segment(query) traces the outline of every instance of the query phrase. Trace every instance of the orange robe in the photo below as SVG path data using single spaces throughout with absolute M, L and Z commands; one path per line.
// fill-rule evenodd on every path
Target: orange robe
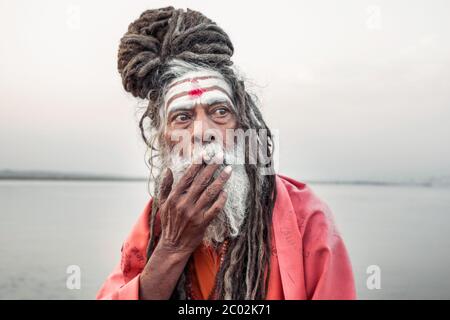
M 355 299 L 356 295 L 351 264 L 344 242 L 334 223 L 333 216 L 328 206 L 317 197 L 307 185 L 280 175 L 276 175 L 277 197 L 273 213 L 272 226 L 272 243 L 271 266 L 268 291 L 266 299 L 300 300 L 305 299 Z M 97 294 L 97 299 L 139 299 L 139 276 L 146 263 L 145 255 L 149 237 L 149 215 L 152 207 L 150 199 L 143 212 L 122 247 L 121 261 L 109 276 Z M 208 296 L 213 285 L 218 263 L 216 253 L 206 251 L 200 246 L 194 253 L 196 286 L 192 289 L 204 298 Z M 160 230 L 160 226 L 156 224 L 155 228 Z
M 204 300 L 207 300 L 214 286 L 216 275 L 219 269 L 220 263 L 220 255 L 212 248 L 201 244 L 194 252 L 193 255 L 194 268 L 191 273 L 192 281 L 192 289 L 194 296 Z M 276 250 L 272 247 L 271 259 L 270 263 L 271 267 L 269 278 L 268 292 L 266 298 L 268 300 L 284 300 L 281 281 L 281 276 L 279 270 L 278 259 L 276 255 Z

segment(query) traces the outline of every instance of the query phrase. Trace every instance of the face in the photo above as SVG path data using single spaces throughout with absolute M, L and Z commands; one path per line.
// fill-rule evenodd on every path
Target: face
M 229 86 L 220 74 L 215 72 L 198 71 L 189 73 L 182 77 L 173 81 L 169 86 L 165 99 L 164 112 L 165 110 L 165 123 L 164 136 L 166 143 L 170 150 L 179 140 L 173 138 L 181 130 L 188 138 L 188 142 L 192 147 L 195 142 L 203 144 L 204 141 L 211 141 L 220 142 L 225 148 L 227 147 L 226 134 L 226 129 L 236 129 L 237 123 L 235 112 L 235 107 L 232 102 L 232 92 Z
M 237 154 L 233 152 L 235 147 L 241 147 L 227 142 L 227 129 L 236 129 L 237 124 L 235 107 L 232 102 L 232 91 L 219 73 L 207 72 L 191 72 L 180 78 L 175 80 L 170 84 L 165 97 L 164 113 L 164 138 L 168 147 L 162 155 L 164 162 L 172 171 L 175 185 L 179 180 L 191 163 L 190 153 L 187 158 L 182 148 L 178 152 L 174 145 L 180 142 L 172 137 L 179 135 L 174 132 L 183 131 L 183 140 L 192 146 L 198 142 L 200 149 L 190 148 L 191 153 L 207 154 L 211 156 L 222 154 L 224 162 L 231 163 L 243 163 L 242 159 L 236 160 Z M 238 235 L 246 214 L 247 197 L 250 184 L 244 165 L 234 165 L 233 173 L 223 188 L 228 195 L 225 206 L 218 216 L 208 225 L 203 239 L 205 244 L 220 243 L 228 236 L 234 237 Z M 214 138 L 207 136 L 211 133 L 219 133 Z

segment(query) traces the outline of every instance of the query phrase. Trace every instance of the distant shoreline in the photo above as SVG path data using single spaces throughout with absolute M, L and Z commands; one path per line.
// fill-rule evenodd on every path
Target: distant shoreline
M 68 173 L 36 171 L 24 171 L 2 170 L 0 173 L 0 180 L 35 180 L 58 181 L 145 181 L 148 179 L 145 177 L 116 176 L 112 175 L 99 175 L 84 173 Z
M 131 182 L 148 181 L 147 177 L 103 175 L 98 175 L 86 173 L 65 173 L 55 172 L 33 171 L 0 170 L 0 181 L 68 181 L 66 182 L 75 181 L 103 181 L 126 182 Z M 389 186 L 408 186 L 431 187 L 442 186 L 446 187 L 450 185 L 444 183 L 437 183 L 433 181 L 425 182 L 394 182 L 382 181 L 360 180 L 306 180 L 301 182 L 309 184 L 334 185 L 344 185 Z
M 121 181 L 125 182 L 132 181 L 146 181 L 149 179 L 143 178 L 113 177 L 0 177 L 0 181 Z

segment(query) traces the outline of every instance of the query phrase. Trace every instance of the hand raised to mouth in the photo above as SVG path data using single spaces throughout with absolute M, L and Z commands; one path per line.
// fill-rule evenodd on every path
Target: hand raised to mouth
M 139 294 L 141 299 L 168 299 L 172 292 L 184 267 L 192 253 L 202 242 L 206 229 L 211 222 L 221 211 L 224 207 L 228 196 L 223 189 L 225 184 L 231 176 L 232 167 L 227 165 L 215 178 L 214 174 L 218 171 L 221 164 L 212 162 L 207 164 L 203 159 L 203 154 L 200 163 L 193 162 L 175 186 L 172 171 L 167 169 L 161 183 L 159 193 L 159 203 L 161 223 L 161 236 L 153 253 L 139 278 Z
M 204 234 L 208 225 L 220 212 L 223 208 L 227 199 L 227 195 L 223 189 L 225 184 L 231 175 L 232 170 L 231 166 L 227 166 L 214 177 L 220 166 L 221 161 L 208 161 L 208 164 L 203 161 L 200 163 L 193 163 L 187 170 L 176 185 L 172 187 L 173 181 L 173 176 L 171 170 L 167 169 L 161 184 L 160 191 L 160 211 L 162 232 L 159 244 L 174 252 L 192 253 L 201 242 Z M 219 154 L 216 158 L 220 158 Z

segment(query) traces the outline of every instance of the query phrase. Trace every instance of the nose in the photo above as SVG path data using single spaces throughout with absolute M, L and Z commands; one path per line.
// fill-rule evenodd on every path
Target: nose
M 220 132 L 220 128 L 208 117 L 206 113 L 202 111 L 198 112 L 194 123 L 192 138 L 192 143 L 199 143 L 204 144 L 202 143 L 208 142 L 219 141 L 221 133 Z

